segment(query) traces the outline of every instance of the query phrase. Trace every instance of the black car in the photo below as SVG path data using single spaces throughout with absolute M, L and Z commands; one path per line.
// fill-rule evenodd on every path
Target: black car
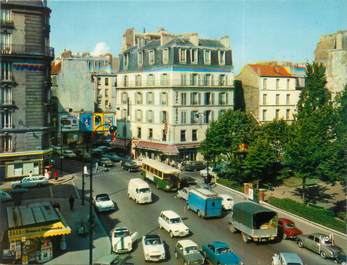
M 107 157 L 102 157 L 98 160 L 98 164 L 101 166 L 103 166 L 106 167 L 104 166 L 110 167 L 114 166 L 113 165 L 112 161 Z
M 113 162 L 119 162 L 123 160 L 123 158 L 115 154 L 110 153 L 106 153 L 104 156 L 108 158 Z
M 205 168 L 205 163 L 202 161 L 192 161 L 188 163 L 186 163 L 184 164 L 183 169 L 186 171 L 199 171 Z
M 130 172 L 139 172 L 141 170 L 140 166 L 137 165 L 136 162 L 135 162 L 131 160 L 125 160 L 121 162 L 121 167 L 125 170 L 126 170 Z
M 180 186 L 181 188 L 195 185 L 197 184 L 196 179 L 192 177 L 188 176 L 183 176 L 181 177 L 180 178 Z

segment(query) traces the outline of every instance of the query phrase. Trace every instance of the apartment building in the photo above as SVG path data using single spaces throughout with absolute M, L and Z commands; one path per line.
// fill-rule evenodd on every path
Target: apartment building
M 288 122 L 292 121 L 297 110 L 297 103 L 299 99 L 301 82 L 298 83 L 298 77 L 289 73 L 286 68 L 280 65 L 266 64 L 249 64 L 244 66 L 240 73 L 236 78 L 242 82 L 246 111 L 250 113 L 261 123 L 282 119 Z
M 232 53 L 228 36 L 220 39 L 208 39 L 200 38 L 197 33 L 177 34 L 171 34 L 162 29 L 157 32 L 138 33 L 133 29 L 128 29 L 123 36 L 122 52 L 120 56 L 120 70 L 117 74 L 117 93 L 116 100 L 118 109 L 118 141 L 129 141 L 123 146 L 131 145 L 132 155 L 137 156 L 142 156 L 160 159 L 173 159 L 178 158 L 194 160 L 201 159 L 198 149 L 201 141 L 205 139 L 206 130 L 213 121 L 218 119 L 226 110 L 233 108 L 234 95 L 233 90 Z
M 44 166 L 49 159 L 51 151 L 49 147 L 50 101 L 50 65 L 54 55 L 53 49 L 49 47 L 50 39 L 50 26 L 49 22 L 51 10 L 46 6 L 46 1 L 36 0 L 27 1 L 1 0 L 0 16 L 1 28 L 0 32 L 1 36 L 0 49 L 1 53 L 0 108 L 0 178 L 5 179 L 28 176 L 31 170 L 33 175 L 43 174 Z
M 114 73 L 104 73 L 100 72 L 98 73 L 93 73 L 94 87 L 95 96 L 94 94 L 96 105 L 95 103 L 96 108 L 95 112 L 115 112 L 116 106 L 116 101 L 115 103 L 116 95 L 116 91 L 115 87 L 116 83 L 116 74 Z

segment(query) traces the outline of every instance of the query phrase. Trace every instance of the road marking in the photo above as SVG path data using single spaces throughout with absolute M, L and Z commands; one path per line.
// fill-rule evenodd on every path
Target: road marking
M 76 197 L 77 199 L 81 199 L 80 196 L 79 192 L 73 180 L 71 180 L 72 183 L 75 191 Z

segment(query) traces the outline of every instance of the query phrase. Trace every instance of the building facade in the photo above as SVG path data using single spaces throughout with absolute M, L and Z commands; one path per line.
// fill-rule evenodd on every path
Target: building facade
M 340 31 L 335 33 L 322 36 L 317 44 L 315 51 L 315 61 L 322 63 L 326 66 L 327 89 L 331 92 L 333 99 L 337 93 L 341 92 L 347 84 L 347 31 Z
M 129 139 L 133 156 L 143 156 L 162 159 L 201 159 L 198 150 L 201 141 L 205 139 L 205 132 L 209 125 L 227 110 L 233 108 L 234 95 L 233 90 L 232 55 L 228 37 L 224 37 L 218 40 L 199 38 L 198 33 L 180 34 L 170 34 L 163 30 L 152 33 L 138 33 L 131 29 L 123 35 L 123 45 L 120 57 L 120 70 L 117 74 L 117 93 L 116 100 L 118 109 L 118 141 Z
M 100 73 L 95 73 L 93 74 L 94 86 L 94 91 L 95 95 L 94 95 L 96 106 L 96 111 L 99 112 L 115 112 L 116 106 L 116 74 L 114 73 L 104 73 L 98 72 Z
M 297 77 L 289 73 L 284 67 L 279 65 L 259 64 L 251 64 L 244 66 L 240 73 L 236 78 L 242 82 L 246 111 L 252 114 L 258 122 L 263 123 L 282 119 L 288 122 L 293 121 L 297 108 L 297 103 L 299 99 L 301 85 L 298 81 Z
M 49 22 L 51 10 L 47 6 L 45 1 L 34 0 L 30 1 L 7 1 L 1 0 L 1 40 L 0 44 L 1 56 L 0 120 L 0 178 L 10 178 L 28 176 L 31 170 L 33 175 L 43 174 L 44 164 L 49 158 L 51 152 L 49 148 L 50 118 L 50 88 L 51 84 L 50 73 L 50 65 L 54 55 L 53 49 L 49 47 L 50 39 L 50 26 Z

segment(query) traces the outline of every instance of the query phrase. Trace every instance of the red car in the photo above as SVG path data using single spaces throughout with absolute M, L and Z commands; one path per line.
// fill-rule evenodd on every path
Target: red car
M 283 231 L 283 239 L 293 239 L 297 237 L 298 235 L 302 234 L 302 231 L 296 227 L 294 222 L 288 219 L 284 218 L 279 218 L 278 221 L 278 225 L 281 231 Z

